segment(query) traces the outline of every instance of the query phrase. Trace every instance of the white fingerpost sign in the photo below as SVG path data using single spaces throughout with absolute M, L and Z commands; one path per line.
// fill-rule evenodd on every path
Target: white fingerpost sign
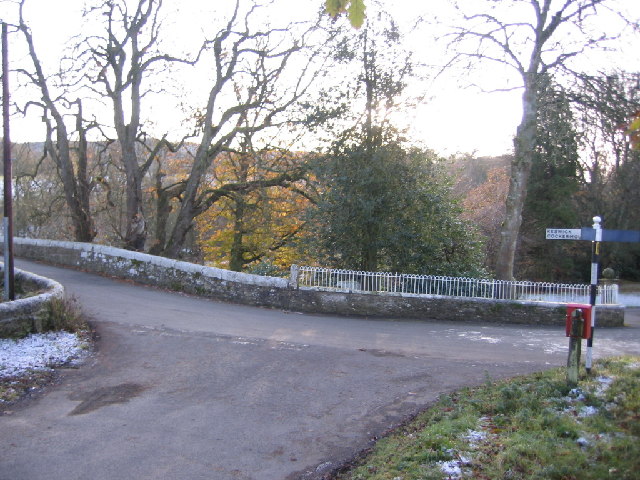
M 546 231 L 546 239 L 559 240 L 581 240 L 582 229 L 555 229 L 548 228 Z

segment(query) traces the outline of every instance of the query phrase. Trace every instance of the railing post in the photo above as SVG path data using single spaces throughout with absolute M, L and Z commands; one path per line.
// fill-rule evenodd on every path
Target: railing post
M 299 266 L 294 264 L 290 266 L 290 276 L 289 283 L 290 287 L 297 290 L 299 287 Z

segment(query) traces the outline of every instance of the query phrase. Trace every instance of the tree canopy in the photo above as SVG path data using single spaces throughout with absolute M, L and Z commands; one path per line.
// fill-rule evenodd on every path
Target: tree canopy
M 609 228 L 636 229 L 637 220 L 640 122 L 636 73 L 576 61 L 621 34 L 621 29 L 603 29 L 602 16 L 625 20 L 613 0 L 571 0 L 457 1 L 453 7 L 460 21 L 437 25 L 459 65 L 504 68 L 500 74 L 479 78 L 466 68 L 461 76 L 488 89 L 522 91 L 520 124 L 515 132 L 514 151 L 491 161 L 467 154 L 468 161 L 455 163 L 471 170 L 472 181 L 458 181 L 453 191 L 449 161 L 430 149 L 433 130 L 413 138 L 408 132 L 433 76 L 452 74 L 448 63 L 433 52 L 443 44 L 427 44 L 422 22 L 405 37 L 406 8 L 401 24 L 390 18 L 391 2 L 359 0 L 324 0 L 324 13 L 310 12 L 308 21 L 281 14 L 279 1 L 239 0 L 202 5 L 216 12 L 178 42 L 171 29 L 185 29 L 190 7 L 176 0 L 88 0 L 81 22 L 69 22 L 68 50 L 48 48 L 46 31 L 35 19 L 41 5 L 31 0 L 4 3 L 14 10 L 18 94 L 13 98 L 18 112 L 43 123 L 30 131 L 40 133 L 42 141 L 17 149 L 16 208 L 20 233 L 102 242 L 162 255 L 215 263 L 236 270 L 285 270 L 288 263 L 321 263 L 341 267 L 467 274 L 482 272 L 483 263 L 504 279 L 516 275 L 557 278 L 565 272 L 581 276 L 580 261 L 559 261 L 576 255 L 558 243 L 548 247 L 541 235 L 545 226 L 576 227 L 599 213 Z M 640 275 L 639 253 L 630 247 L 612 246 L 602 258 L 626 275 Z M 461 120 L 439 122 L 461 140 L 478 125 L 467 120 L 469 109 L 447 105 Z M 486 83 L 508 77 L 511 83 Z M 483 256 L 478 231 L 486 246 Z
M 364 0 L 325 0 L 325 9 L 329 15 L 335 18 L 339 15 L 346 14 L 352 26 L 359 29 L 363 24 L 366 17 L 365 11 L 366 9 Z

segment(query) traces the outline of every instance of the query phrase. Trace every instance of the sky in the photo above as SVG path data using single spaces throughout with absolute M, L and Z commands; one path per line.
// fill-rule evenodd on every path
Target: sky
M 437 77 L 414 83 L 413 87 L 427 94 L 423 102 L 403 115 L 403 120 L 410 124 L 410 133 L 413 140 L 444 155 L 459 153 L 473 153 L 480 156 L 494 156 L 511 152 L 513 136 L 521 116 L 521 91 L 517 89 L 491 92 L 487 91 L 515 85 L 518 77 L 489 63 L 473 71 L 451 69 Z M 84 0 L 26 0 L 26 16 L 36 39 L 36 45 L 50 72 L 55 69 L 65 43 L 74 34 L 78 33 L 77 26 L 83 25 L 81 10 Z M 435 19 L 446 23 L 451 12 L 451 2 L 444 0 L 417 3 L 411 0 L 382 0 L 384 5 L 402 25 L 413 24 L 419 16 L 424 15 L 425 20 L 416 31 L 407 37 L 407 47 L 413 51 L 417 60 L 434 66 L 443 65 L 448 58 L 442 44 L 437 44 L 433 39 L 438 33 Z M 168 33 L 177 47 L 192 51 L 198 43 L 198 34 L 225 16 L 216 10 L 230 6 L 230 1 L 165 0 Z M 270 21 L 274 23 L 306 19 L 314 15 L 322 0 L 273 0 L 273 5 L 265 9 L 272 17 Z M 11 126 L 11 137 L 14 142 L 41 141 L 43 129 L 39 117 L 35 114 L 25 118 L 13 116 Z M 162 108 L 156 106 L 152 112 L 160 130 L 175 129 L 178 116 L 175 104 Z M 16 68 L 26 59 L 20 36 L 10 35 L 10 56 L 11 68 Z M 626 64 L 640 69 L 640 49 L 624 45 L 620 52 Z M 185 77 L 179 88 L 196 96 L 207 89 L 206 85 L 199 86 L 192 75 Z M 595 62 L 604 65 L 613 59 L 614 55 L 606 55 Z M 12 77 L 12 95 L 19 99 L 21 91 L 14 91 L 18 80 Z M 3 6 L 4 14 L 10 21 L 12 13 Z M 620 0 L 627 6 L 636 2 Z M 186 23 L 191 26 L 187 32 L 183 27 Z M 478 4 L 477 0 L 462 0 L 473 3 Z M 482 84 L 480 88 L 470 84 Z

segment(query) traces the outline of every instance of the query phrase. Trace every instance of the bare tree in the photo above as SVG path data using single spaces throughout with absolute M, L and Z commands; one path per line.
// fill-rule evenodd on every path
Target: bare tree
M 25 0 L 19 2 L 19 23 L 18 28 L 25 38 L 33 67 L 33 71 L 20 70 L 40 92 L 41 101 L 28 103 L 27 107 L 37 105 L 43 109 L 42 117 L 46 127 L 45 153 L 49 155 L 56 164 L 64 189 L 66 203 L 71 213 L 75 241 L 91 242 L 97 234 L 92 216 L 90 202 L 91 183 L 87 174 L 87 150 L 86 133 L 90 127 L 84 121 L 81 99 L 70 101 L 62 96 L 53 95 L 49 77 L 45 74 L 34 43 L 33 36 L 24 18 L 23 11 Z M 75 117 L 75 132 L 79 136 L 75 158 L 73 154 L 74 147 L 65 120 L 65 113 L 73 104 L 76 108 Z
M 637 186 L 638 174 L 640 170 L 640 155 L 633 147 L 633 140 L 626 128 L 640 109 L 640 73 L 610 72 L 594 76 L 583 76 L 576 85 L 574 103 L 581 130 L 581 146 L 583 150 L 583 164 L 590 187 L 585 199 L 592 204 L 591 209 L 600 213 L 606 219 L 607 225 L 631 230 L 637 223 L 637 207 L 640 197 Z
M 105 29 L 103 34 L 87 37 L 78 45 L 76 55 L 83 67 L 84 77 L 93 92 L 109 99 L 113 110 L 113 124 L 121 152 L 121 159 L 126 178 L 126 231 L 123 236 L 126 248 L 140 250 L 144 247 L 147 231 L 145 216 L 143 210 L 142 180 L 152 164 L 159 150 L 155 148 L 145 148 L 140 145 L 146 139 L 143 130 L 142 101 L 151 88 L 147 83 L 154 73 L 158 75 L 172 62 L 193 63 L 161 52 L 159 46 L 161 25 L 160 14 L 163 0 L 139 0 L 134 3 L 134 10 L 129 9 L 130 2 L 123 0 L 101 0 L 99 4 L 86 10 L 85 16 L 100 15 Z
M 277 185 L 286 186 L 302 177 L 302 170 L 286 171 L 269 180 L 240 182 L 222 185 L 209 185 L 207 173 L 218 155 L 229 148 L 239 135 L 250 136 L 267 129 L 292 123 L 292 119 L 282 115 L 295 106 L 307 91 L 314 78 L 316 54 L 301 55 L 307 48 L 305 42 L 313 27 L 307 28 L 300 24 L 279 28 L 257 29 L 252 23 L 259 14 L 259 6 L 254 2 L 245 12 L 241 11 L 241 2 L 237 0 L 229 21 L 206 45 L 212 64 L 213 79 L 201 116 L 197 119 L 201 137 L 188 177 L 176 193 L 181 200 L 176 220 L 163 252 L 166 256 L 177 257 L 181 254 L 187 235 L 194 225 L 194 219 L 221 198 L 237 192 Z M 291 83 L 286 87 L 282 87 L 287 77 Z
M 570 73 L 570 61 L 592 48 L 601 46 L 613 37 L 605 33 L 597 33 L 590 29 L 596 16 L 608 10 L 611 0 L 514 0 L 508 4 L 495 0 L 486 0 L 483 4 L 484 12 L 464 15 L 464 21 L 461 26 L 454 27 L 453 45 L 458 53 L 458 58 L 466 58 L 474 62 L 491 62 L 514 69 L 521 81 L 522 95 L 522 116 L 514 140 L 514 156 L 511 165 L 510 183 L 506 203 L 506 214 L 502 229 L 496 272 L 499 279 L 512 279 L 516 247 L 522 219 L 522 212 L 527 192 L 527 183 L 532 164 L 536 143 L 536 121 L 539 105 L 538 98 L 541 91 L 541 80 L 555 73 Z

